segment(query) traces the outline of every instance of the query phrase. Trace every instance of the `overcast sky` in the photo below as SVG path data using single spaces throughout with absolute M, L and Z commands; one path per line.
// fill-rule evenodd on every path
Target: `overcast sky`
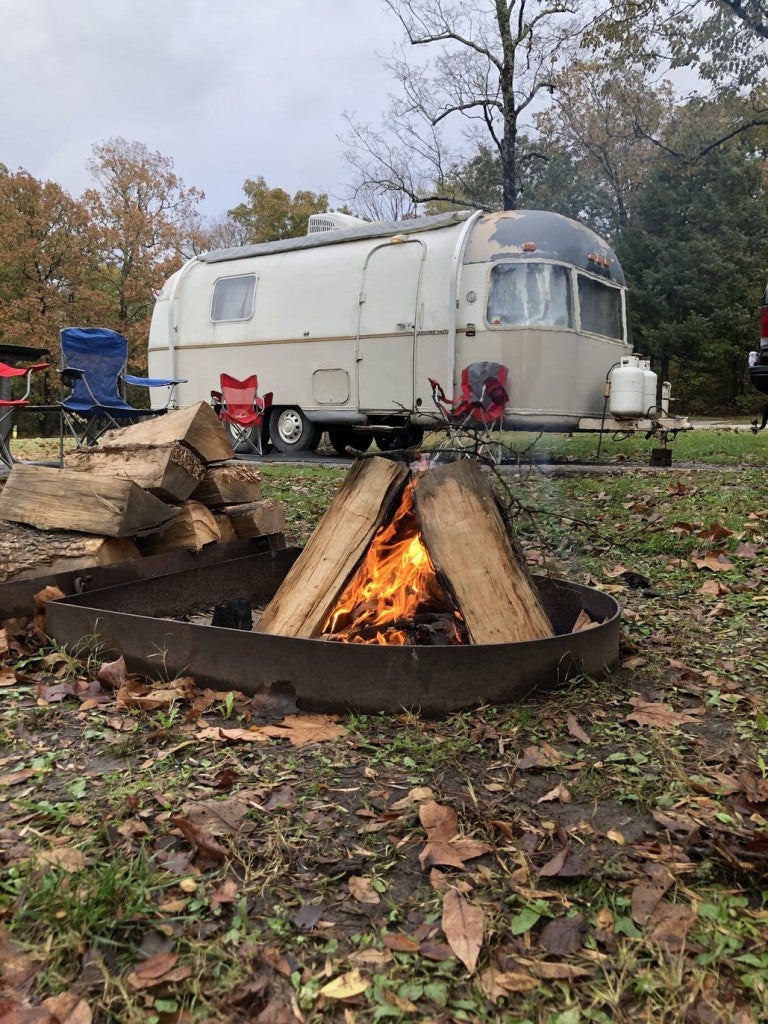
M 22 167 L 37 178 L 54 180 L 76 197 L 90 184 L 86 166 L 93 144 L 115 136 L 138 141 L 172 159 L 179 177 L 206 192 L 205 213 L 215 216 L 241 201 L 243 180 L 263 176 L 270 187 L 330 193 L 332 204 L 344 196 L 349 174 L 337 136 L 344 130 L 342 111 L 355 111 L 362 120 L 377 122 L 394 84 L 376 54 L 388 55 L 400 35 L 396 21 L 385 13 L 379 0 L 0 0 L 0 159 L 12 172 Z

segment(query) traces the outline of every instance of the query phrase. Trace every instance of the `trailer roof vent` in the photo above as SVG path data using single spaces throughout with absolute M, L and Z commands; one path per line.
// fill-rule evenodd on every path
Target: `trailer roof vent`
M 350 215 L 337 212 L 329 212 L 327 213 L 310 215 L 308 222 L 307 233 L 309 235 L 315 233 L 339 230 L 347 228 L 365 225 L 367 222 L 359 218 Z

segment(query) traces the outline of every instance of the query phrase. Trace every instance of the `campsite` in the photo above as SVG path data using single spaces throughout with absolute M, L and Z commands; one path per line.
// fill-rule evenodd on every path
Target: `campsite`
M 681 468 L 651 469 L 620 445 L 609 445 L 601 472 L 543 471 L 529 458 L 515 478 L 516 524 L 529 567 L 595 586 L 617 598 L 622 608 L 621 661 L 600 680 L 579 674 L 559 689 L 504 706 L 482 705 L 435 719 L 404 708 L 400 714 L 299 714 L 288 688 L 247 694 L 198 688 L 190 676 L 139 678 L 95 649 L 71 652 L 11 631 L 2 674 L 4 919 L 5 1006 L 21 1020 L 340 1020 L 416 1019 L 454 1021 L 759 1021 L 766 1014 L 765 909 L 765 739 L 768 723 L 761 638 L 765 632 L 765 457 L 760 438 L 746 430 L 694 431 L 679 440 Z M 262 464 L 263 494 L 285 505 L 287 543 L 305 544 L 346 474 L 347 468 Z

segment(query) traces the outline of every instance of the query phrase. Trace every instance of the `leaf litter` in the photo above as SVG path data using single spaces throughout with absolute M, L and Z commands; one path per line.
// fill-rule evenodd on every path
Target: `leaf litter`
M 765 675 L 753 641 L 766 627 L 765 564 L 755 556 L 763 522 L 744 511 L 741 524 L 719 514 L 697 521 L 702 481 L 653 484 L 642 478 L 643 499 L 629 502 L 617 542 L 654 535 L 663 550 L 645 559 L 587 553 L 589 577 L 622 582 L 627 657 L 607 681 L 579 680 L 554 696 L 534 698 L 515 708 L 482 708 L 435 723 L 410 715 L 375 718 L 291 715 L 289 694 L 265 693 L 258 699 L 199 690 L 189 678 L 156 684 L 128 673 L 118 660 L 91 672 L 21 644 L 17 627 L 0 673 L 6 705 L 0 754 L 0 855 L 9 874 L 0 891 L 0 1009 L 22 1021 L 156 1020 L 176 1024 L 200 1020 L 357 1021 L 386 1019 L 600 1021 L 661 1020 L 691 1024 L 727 1019 L 746 1024 L 766 1019 L 765 884 L 768 869 Z M 658 588 L 664 600 L 649 598 L 614 571 L 623 563 Z M 584 567 L 562 558 L 561 569 L 574 579 Z M 666 552 L 659 513 L 664 504 L 670 531 Z M 717 585 L 701 584 L 701 567 L 717 577 Z M 710 616 L 719 601 L 733 614 Z M 593 512 L 605 522 L 603 498 Z

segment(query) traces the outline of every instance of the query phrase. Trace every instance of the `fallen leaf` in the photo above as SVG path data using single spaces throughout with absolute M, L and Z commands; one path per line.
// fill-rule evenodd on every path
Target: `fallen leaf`
M 526 967 L 534 977 L 546 980 L 575 980 L 580 978 L 593 976 L 594 972 L 591 968 L 558 962 L 542 961 L 534 961 L 526 958 L 516 957 L 517 963 Z
M 558 750 L 544 741 L 540 746 L 530 746 L 524 749 L 523 754 L 517 761 L 516 767 L 521 770 L 526 770 L 531 768 L 546 767 L 552 767 L 560 764 L 562 760 L 562 756 Z
M 572 737 L 585 744 L 591 743 L 591 738 L 579 724 L 574 715 L 568 713 L 566 721 L 568 732 Z
M 690 906 L 660 902 L 654 910 L 648 922 L 648 935 L 650 939 L 671 952 L 678 953 L 684 949 L 688 932 L 697 918 L 696 910 Z
M 483 911 L 466 901 L 454 888 L 444 895 L 442 919 L 441 925 L 449 946 L 466 967 L 470 974 L 474 973 L 483 940 L 485 921 Z
M 583 914 L 579 914 L 573 916 L 557 918 L 548 922 L 543 929 L 539 939 L 542 946 L 550 953 L 557 956 L 571 955 L 583 947 L 587 932 L 587 924 Z
M 213 836 L 236 835 L 242 831 L 244 819 L 251 809 L 248 803 L 235 797 L 230 797 L 221 799 L 210 799 L 185 802 L 181 808 L 181 815 L 197 828 Z
M 378 892 L 373 888 L 371 880 L 362 876 L 351 876 L 347 882 L 349 890 L 353 897 L 360 903 L 375 905 L 381 903 L 381 898 Z
M 291 920 L 295 927 L 303 931 L 310 931 L 317 923 L 321 919 L 323 912 L 323 907 L 315 904 L 303 904 L 297 912 L 292 916 Z
M 626 721 L 633 721 L 640 726 L 648 726 L 664 730 L 674 730 L 680 725 L 697 723 L 700 719 L 695 715 L 685 712 L 676 712 L 668 705 L 646 701 L 641 698 L 634 697 L 628 702 L 636 709 L 626 717 Z
M 652 863 L 645 866 L 645 873 L 647 877 L 638 883 L 633 890 L 631 902 L 631 918 L 637 925 L 646 925 L 652 913 L 664 895 L 674 882 L 674 878 L 668 869 L 660 864 Z
M 62 846 L 46 851 L 40 853 L 39 858 L 42 863 L 59 868 L 64 871 L 70 873 L 76 873 L 85 869 L 86 861 L 84 854 L 79 850 L 70 846 Z
M 210 833 L 197 827 L 188 818 L 178 815 L 171 818 L 171 824 L 180 830 L 185 839 L 193 849 L 195 857 L 207 863 L 216 864 L 226 860 L 229 856 L 227 852 Z
M 67 991 L 43 1000 L 41 1005 L 51 1016 L 57 1024 L 92 1024 L 93 1014 L 86 1000 L 76 993 Z
M 493 967 L 489 967 L 480 974 L 479 979 L 481 988 L 488 998 L 495 1002 L 500 999 L 505 998 L 510 994 L 528 992 L 535 988 L 539 987 L 539 980 L 529 973 L 517 972 L 503 972 Z
M 564 847 L 538 870 L 539 877 L 582 877 L 589 874 L 589 867 L 585 860 L 571 851 L 568 847 Z
M 127 671 L 125 660 L 122 655 L 113 661 L 102 663 L 96 674 L 97 680 L 116 690 L 124 684 Z
M 371 982 L 355 967 L 354 969 L 330 981 L 319 990 L 319 994 L 331 999 L 345 999 L 363 993 L 368 987 Z
M 420 805 L 419 814 L 421 823 L 427 833 L 427 843 L 419 858 L 422 869 L 435 865 L 451 866 L 463 869 L 466 861 L 480 856 L 491 851 L 492 847 L 484 842 L 463 837 L 459 834 L 457 814 L 450 807 L 431 801 L 426 801 Z
M 704 569 L 715 572 L 729 570 L 733 568 L 733 563 L 721 552 L 712 551 L 704 554 L 698 554 L 694 552 L 691 557 L 692 563 L 699 569 Z
M 570 792 L 564 784 L 561 782 L 552 789 L 536 800 L 536 804 L 558 800 L 561 804 L 567 804 L 572 802 L 572 797 Z
M 409 936 L 399 933 L 385 933 L 382 938 L 383 944 L 389 949 L 395 952 L 408 953 L 415 953 L 419 951 L 420 942 Z

